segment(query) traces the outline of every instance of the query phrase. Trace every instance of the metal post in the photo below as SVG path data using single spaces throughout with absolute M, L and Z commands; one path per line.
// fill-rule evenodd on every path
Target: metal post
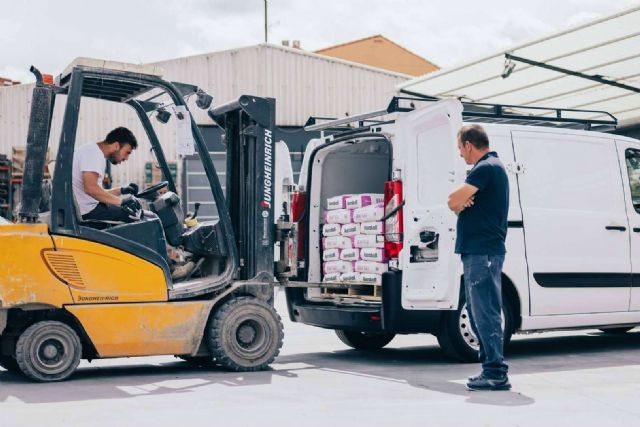
M 264 0 L 264 39 L 265 43 L 268 43 L 268 0 Z

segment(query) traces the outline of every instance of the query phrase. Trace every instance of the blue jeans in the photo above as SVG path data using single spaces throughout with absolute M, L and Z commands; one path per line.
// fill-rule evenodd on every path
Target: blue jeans
M 464 279 L 467 308 L 472 329 L 479 341 L 480 346 L 479 359 L 482 364 L 482 370 L 484 375 L 490 378 L 499 379 L 505 376 L 508 371 L 508 365 L 504 362 L 503 351 L 503 333 L 501 321 L 502 306 L 501 275 L 505 255 L 485 255 L 463 254 L 462 259 L 464 270 Z

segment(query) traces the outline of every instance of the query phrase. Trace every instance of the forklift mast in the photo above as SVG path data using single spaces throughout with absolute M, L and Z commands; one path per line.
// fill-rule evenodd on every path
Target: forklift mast
M 275 234 L 274 217 L 276 152 L 274 135 L 275 127 L 275 99 L 243 95 L 235 101 L 210 109 L 207 114 L 225 131 L 224 138 L 227 154 L 226 198 L 239 255 L 239 268 L 235 279 L 264 284 L 274 282 L 274 254 Z

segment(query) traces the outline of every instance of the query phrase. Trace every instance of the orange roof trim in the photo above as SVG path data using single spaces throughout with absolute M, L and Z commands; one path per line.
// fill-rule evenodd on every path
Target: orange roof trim
M 398 72 L 415 75 L 420 75 L 440 69 L 437 65 L 425 59 L 382 35 L 378 34 L 372 36 L 332 46 L 315 51 L 315 53 L 361 63 Z M 383 42 L 386 46 L 380 49 L 372 47 L 375 42 Z

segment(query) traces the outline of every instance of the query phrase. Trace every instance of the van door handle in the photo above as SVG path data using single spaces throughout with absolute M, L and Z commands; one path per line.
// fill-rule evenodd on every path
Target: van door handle
M 626 227 L 622 226 L 605 226 L 605 229 L 610 230 L 625 231 L 626 231 Z
M 632 230 L 637 233 L 640 232 L 640 227 L 634 227 Z

